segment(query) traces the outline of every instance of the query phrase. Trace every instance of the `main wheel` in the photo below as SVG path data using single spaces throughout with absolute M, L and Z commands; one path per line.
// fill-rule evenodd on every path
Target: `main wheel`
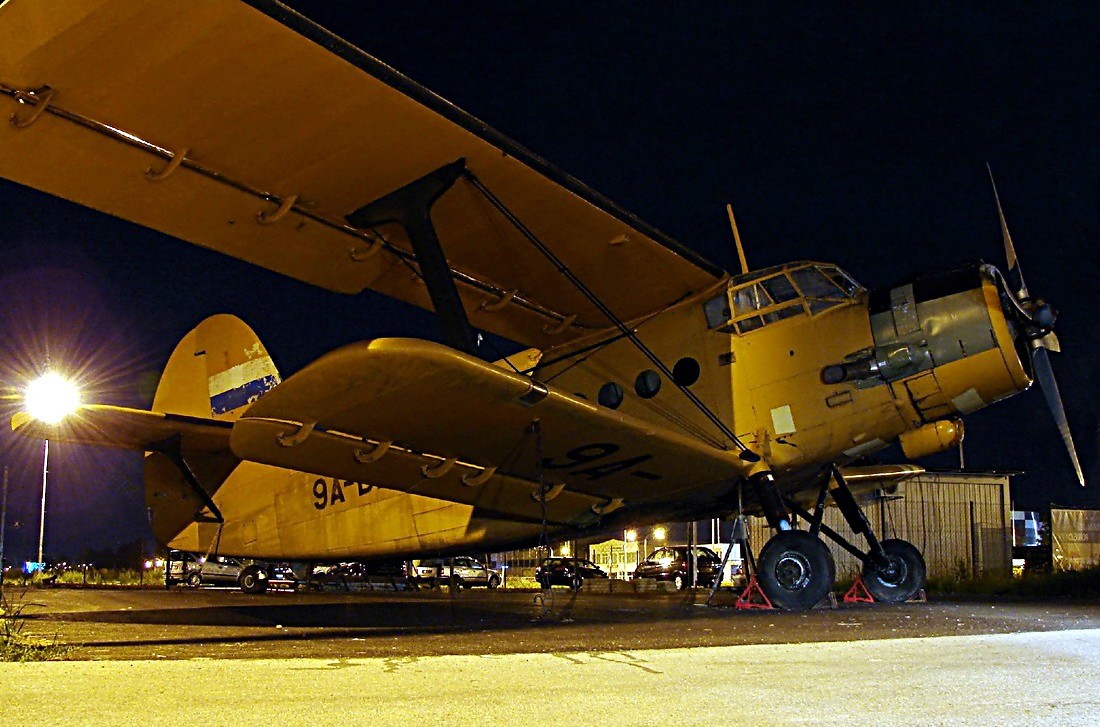
M 779 532 L 766 543 L 759 556 L 758 573 L 761 588 L 774 605 L 786 610 L 807 610 L 826 597 L 833 587 L 835 580 L 835 563 L 827 547 L 820 539 L 806 531 L 791 530 Z
M 250 565 L 241 571 L 238 582 L 243 592 L 250 594 L 257 594 L 266 592 L 268 585 L 268 580 L 264 571 L 258 565 Z
M 870 559 L 864 564 L 863 577 L 866 588 L 877 601 L 889 603 L 901 603 L 912 597 L 925 585 L 926 575 L 926 565 L 920 551 L 909 542 L 898 539 L 887 539 L 880 543 L 887 556 L 888 565 L 884 567 L 876 566 Z

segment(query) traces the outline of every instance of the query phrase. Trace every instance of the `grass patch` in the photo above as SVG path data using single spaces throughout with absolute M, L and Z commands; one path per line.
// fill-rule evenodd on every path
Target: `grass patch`
M 965 578 L 957 577 L 930 579 L 927 586 L 928 592 L 940 595 L 989 596 L 1001 596 L 1034 599 L 1100 599 L 1100 567 L 1079 571 L 1055 572 L 1047 574 L 1037 574 L 1014 577 L 1007 575 L 989 575 L 976 578 Z
M 27 590 L 23 589 L 18 598 L 13 600 L 9 595 L 8 589 L 0 589 L 0 661 L 11 662 L 20 662 L 58 660 L 68 655 L 73 648 L 57 643 L 56 636 L 49 640 L 23 633 L 27 618 L 22 614 L 29 604 L 25 600 Z

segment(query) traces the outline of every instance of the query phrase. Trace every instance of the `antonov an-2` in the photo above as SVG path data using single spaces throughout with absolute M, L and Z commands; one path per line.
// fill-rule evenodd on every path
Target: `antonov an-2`
M 866 544 L 843 543 L 863 560 L 866 585 L 879 601 L 905 601 L 924 584 L 922 554 L 909 542 L 875 537 L 855 497 L 920 468 L 851 464 L 897 440 L 911 459 L 952 447 L 962 439 L 961 416 L 1026 389 L 1039 376 L 1072 448 L 1046 352 L 1055 346 L 1052 307 L 1027 295 L 1001 215 L 1011 283 L 991 264 L 973 264 L 870 292 L 833 263 L 800 262 L 730 275 L 483 123 L 274 0 L 169 3 L 144 0 L 7 1 L 0 11 L 0 175 L 327 289 L 352 294 L 369 289 L 436 311 L 449 345 L 399 338 L 362 341 L 331 352 L 283 381 L 251 328 L 228 314 L 209 318 L 184 337 L 167 364 L 150 411 L 91 404 L 55 428 L 18 415 L 12 425 L 29 435 L 145 451 L 146 498 L 157 538 L 176 548 L 269 559 L 389 558 L 494 550 L 662 521 L 762 512 L 775 532 L 758 558 L 758 578 L 769 599 L 787 609 L 810 608 L 834 586 L 835 568 L 820 523 L 823 504 L 833 501 Z M 476 331 L 488 331 L 531 348 L 492 365 L 475 356 Z

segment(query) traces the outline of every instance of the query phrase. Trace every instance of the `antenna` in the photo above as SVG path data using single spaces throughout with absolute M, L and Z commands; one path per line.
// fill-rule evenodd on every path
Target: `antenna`
M 749 272 L 749 270 L 741 240 L 731 205 L 727 203 L 726 208 L 729 218 L 734 239 L 740 263 L 742 274 Z

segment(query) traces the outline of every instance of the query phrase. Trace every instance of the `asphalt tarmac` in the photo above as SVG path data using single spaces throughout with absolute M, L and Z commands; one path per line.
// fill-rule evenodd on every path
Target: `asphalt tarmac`
M 249 596 L 234 588 L 149 590 L 44 588 L 21 591 L 8 587 L 9 599 L 25 602 L 26 630 L 75 646 L 73 660 L 113 660 L 217 658 L 341 658 L 604 651 L 840 641 L 1100 628 L 1100 604 L 993 602 L 947 602 L 859 605 L 797 613 L 734 610 L 735 593 L 723 591 L 708 608 L 705 591 L 637 594 L 591 594 L 555 587 L 548 592 L 474 589 L 451 593 L 446 589 L 399 592 L 274 592 Z
M 515 724 L 535 721 L 586 724 L 924 724 L 1095 724 L 1100 711 L 1100 604 L 978 602 L 851 606 L 800 613 L 734 611 L 726 594 L 715 608 L 700 605 L 706 594 L 578 594 L 555 588 L 549 596 L 535 592 L 282 593 L 248 596 L 232 590 L 141 591 L 41 589 L 23 595 L 28 631 L 75 646 L 67 662 L 0 665 L 0 680 L 9 705 L 18 704 L 19 724 L 177 724 L 184 718 L 211 724 L 409 724 Z

